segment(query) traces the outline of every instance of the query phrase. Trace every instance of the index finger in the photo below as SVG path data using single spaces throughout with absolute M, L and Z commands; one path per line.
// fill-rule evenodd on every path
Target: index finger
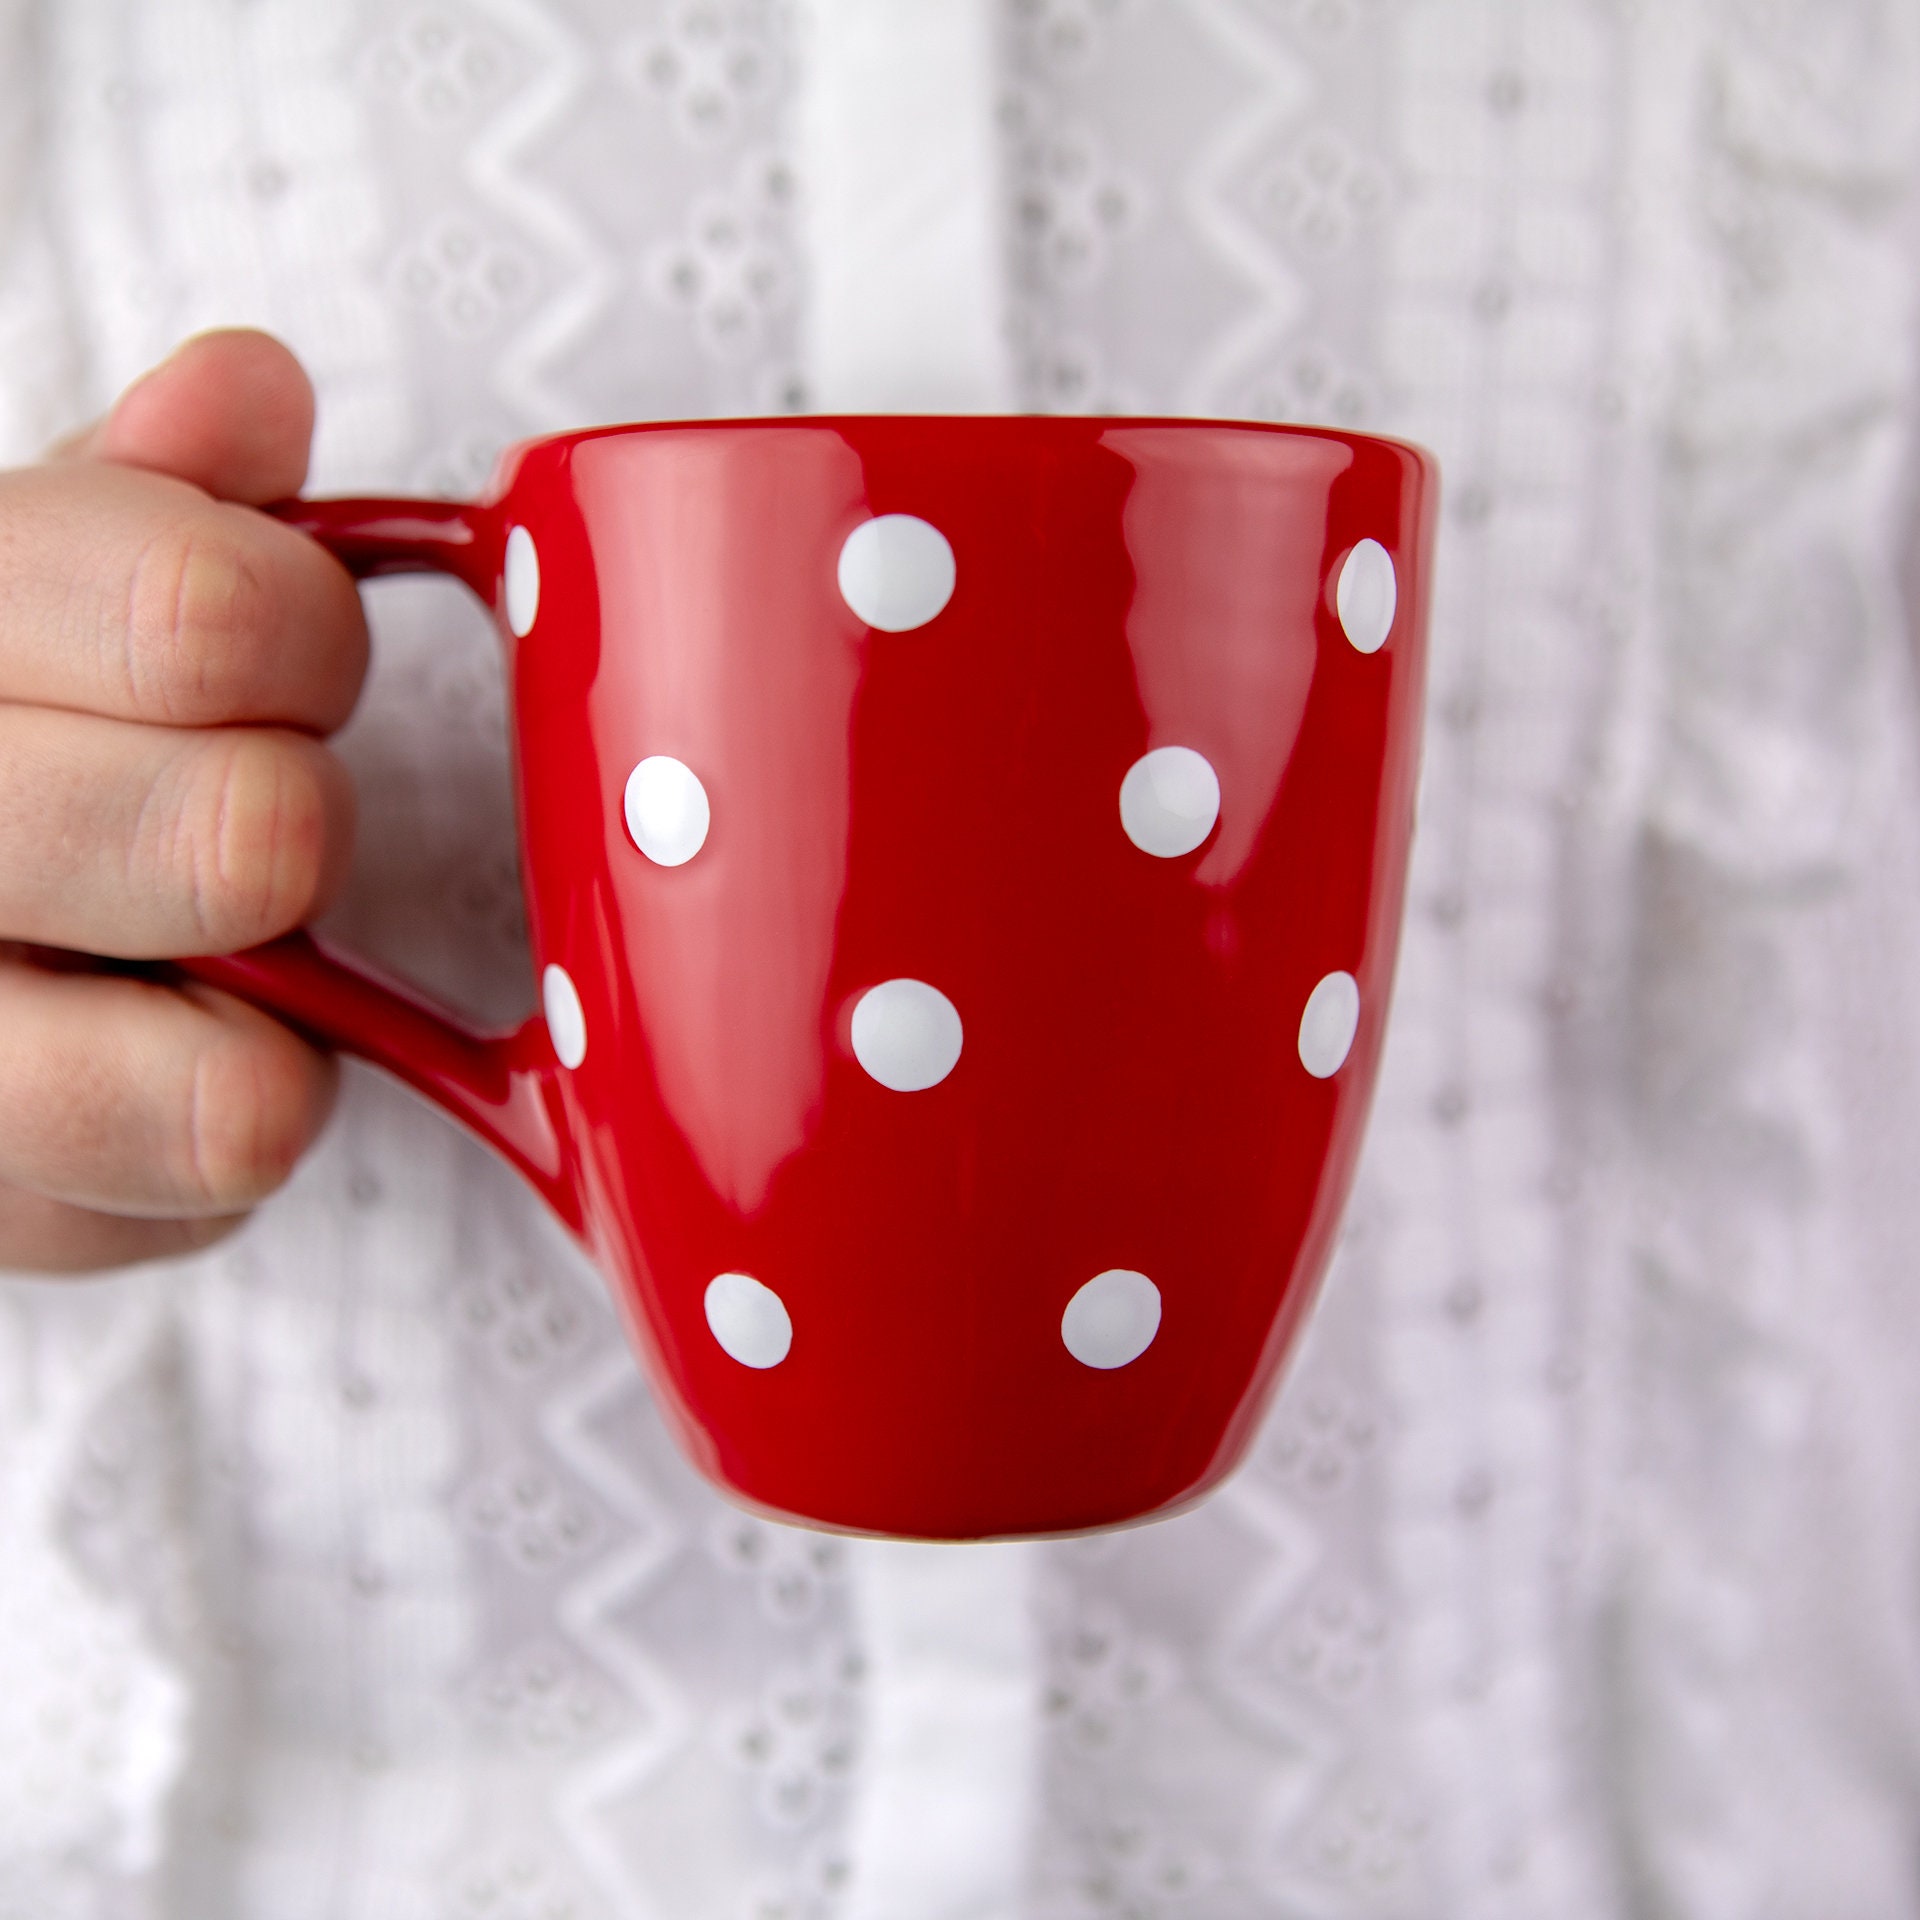
M 340 725 L 353 708 L 367 663 L 367 630 L 357 591 L 345 570 L 313 540 L 252 508 L 215 501 L 191 484 L 163 475 L 104 463 L 54 465 L 0 474 L 0 700 L 57 706 L 168 725 L 279 724 L 326 732 Z

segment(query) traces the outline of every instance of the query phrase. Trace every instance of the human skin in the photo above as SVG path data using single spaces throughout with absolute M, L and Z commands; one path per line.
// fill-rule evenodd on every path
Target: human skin
M 350 714 L 365 674 L 368 635 L 353 581 L 318 545 L 255 509 L 301 488 L 315 411 L 311 386 L 295 358 L 269 335 L 232 330 L 196 337 L 125 393 L 106 418 L 32 468 L 0 474 L 0 1269 L 78 1273 L 191 1250 L 221 1237 L 286 1177 L 325 1121 L 336 1085 L 334 1063 L 275 1021 L 218 990 L 110 965 L 237 950 L 292 929 L 324 908 L 344 877 L 354 828 L 353 788 L 325 740 Z

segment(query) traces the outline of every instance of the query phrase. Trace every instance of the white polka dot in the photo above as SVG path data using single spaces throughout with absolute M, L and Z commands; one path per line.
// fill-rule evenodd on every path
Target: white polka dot
M 843 545 L 837 566 L 840 591 L 852 611 L 869 626 L 885 632 L 905 632 L 930 622 L 947 604 L 956 583 L 956 564 L 950 544 L 939 530 L 919 517 L 895 513 L 872 518 L 854 529 Z
M 1189 747 L 1171 746 L 1152 750 L 1135 762 L 1122 780 L 1119 800 L 1122 825 L 1129 839 L 1143 851 L 1160 858 L 1178 857 L 1198 848 L 1212 830 L 1220 809 L 1220 788 L 1216 773 L 1205 757 Z
M 509 531 L 505 549 L 504 582 L 505 609 L 510 630 L 517 637 L 526 637 L 537 617 L 540 592 L 540 571 L 537 551 L 531 536 L 525 527 L 516 525 Z
M 587 1032 L 583 1007 L 576 987 L 565 969 L 556 964 L 548 964 L 542 975 L 542 997 L 545 1016 L 554 1050 L 562 1065 L 573 1070 L 583 1062 L 587 1048 Z
M 1397 580 L 1391 556 L 1381 544 L 1370 538 L 1361 540 L 1346 557 L 1336 588 L 1336 607 L 1343 630 L 1354 648 L 1365 655 L 1376 652 L 1385 642 L 1392 625 L 1397 605 Z
M 1156 1335 L 1161 1319 L 1161 1296 L 1155 1284 L 1141 1272 L 1115 1268 L 1097 1275 L 1075 1293 L 1063 1313 L 1060 1333 L 1071 1356 L 1090 1368 L 1110 1370 L 1125 1366 L 1143 1354 Z
M 952 1002 L 935 988 L 916 979 L 898 978 L 879 984 L 864 994 L 853 1011 L 851 1038 L 857 1060 L 876 1081 L 894 1091 L 924 1090 L 942 1081 L 958 1062 L 963 1042 L 962 1020 Z
M 636 845 L 653 862 L 670 868 L 691 860 L 705 842 L 711 822 L 711 809 L 703 783 L 683 761 L 667 756 L 650 756 L 637 763 L 626 782 L 624 801 L 625 822 Z
M 1321 1080 L 1332 1076 L 1344 1064 L 1355 1035 L 1359 1011 L 1359 991 L 1353 975 L 1338 970 L 1322 978 L 1309 997 L 1301 1020 L 1298 1043 L 1300 1058 L 1308 1073 Z
M 715 1338 L 724 1351 L 741 1365 L 762 1370 L 774 1367 L 786 1358 L 792 1345 L 792 1322 L 785 1305 L 774 1291 L 748 1275 L 730 1272 L 718 1275 L 709 1283 L 704 1296 L 705 1316 Z

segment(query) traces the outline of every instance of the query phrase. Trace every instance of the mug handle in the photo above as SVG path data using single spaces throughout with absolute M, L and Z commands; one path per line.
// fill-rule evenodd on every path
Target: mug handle
M 395 982 L 304 930 L 234 955 L 184 958 L 173 963 L 178 971 L 225 990 L 279 1017 L 311 1039 L 376 1064 L 454 1117 L 513 1164 L 576 1234 L 585 1232 L 577 1162 L 563 1106 L 555 1055 L 544 1018 L 537 1014 L 514 1031 L 480 1032 L 404 983 Z M 440 572 L 460 580 L 491 608 L 497 598 L 504 535 L 495 511 L 463 503 L 384 498 L 281 502 L 267 511 L 325 545 L 357 579 L 388 573 Z

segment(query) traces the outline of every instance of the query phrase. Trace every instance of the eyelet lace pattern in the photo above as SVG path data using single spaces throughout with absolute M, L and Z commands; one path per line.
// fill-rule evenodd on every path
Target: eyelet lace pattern
M 1905 1911 L 1918 1660 L 1908 1636 L 1914 1088 L 1920 842 L 1896 516 L 1913 403 L 1910 214 L 1920 29 L 1890 0 L 1601 9 L 1569 0 L 1004 0 L 1000 116 L 1010 329 L 1026 405 L 1328 420 L 1422 439 L 1447 473 L 1420 835 L 1388 1057 L 1362 1176 L 1326 1301 L 1246 1470 L 1205 1507 L 1163 1526 L 1033 1550 L 1033 1818 L 1006 1873 L 1038 1920 L 1476 1917 Z M 727 1511 L 674 1456 L 593 1278 L 486 1157 L 380 1082 L 351 1075 L 338 1124 L 289 1189 L 224 1251 L 82 1290 L 14 1282 L 0 1297 L 0 1916 L 420 1914 L 486 1920 L 857 1919 L 859 1813 L 882 1709 L 863 1643 L 859 1553 Z M 471 490 L 512 437 L 586 421 L 804 406 L 793 99 L 805 76 L 802 25 L 775 0 L 444 0 L 400 5 L 66 0 L 0 12 L 14 149 L 0 155 L 0 445 L 24 459 L 195 326 L 246 319 L 283 332 L 322 388 L 314 488 Z M 441 587 L 378 588 L 375 680 L 343 744 L 374 818 L 337 929 L 366 950 L 488 1015 L 529 1006 L 496 667 L 482 622 Z

